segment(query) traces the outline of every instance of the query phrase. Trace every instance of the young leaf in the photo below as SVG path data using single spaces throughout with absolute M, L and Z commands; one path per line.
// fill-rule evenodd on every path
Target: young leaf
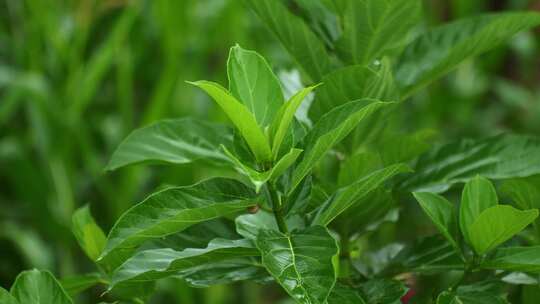
M 287 133 L 290 129 L 291 124 L 294 119 L 296 111 L 302 102 L 309 93 L 315 89 L 318 85 L 308 87 L 301 90 L 291 97 L 289 101 L 282 105 L 271 126 L 272 142 L 272 147 L 273 159 L 276 160 L 279 154 L 281 145 Z
M 468 230 L 469 232 L 470 244 L 479 255 L 484 254 L 506 241 L 522 230 L 536 219 L 539 211 L 535 209 L 522 211 L 507 205 L 497 205 L 484 210 L 471 225 Z
M 152 281 L 172 275 L 186 269 L 212 262 L 216 262 L 228 259 L 250 256 L 258 256 L 259 253 L 249 240 L 237 240 L 215 239 L 210 242 L 206 248 L 189 248 L 182 251 L 177 251 L 168 248 L 152 249 L 139 252 L 129 259 L 114 271 L 112 278 L 112 287 L 122 283 L 148 281 Z
M 6 290 L 0 287 L 0 303 L 5 304 L 19 304 L 19 302 Z
M 330 58 L 326 51 L 325 46 L 309 28 L 302 19 L 289 12 L 281 1 L 269 0 L 245 0 L 244 2 L 248 5 L 279 39 L 283 46 L 299 64 L 302 68 L 311 78 L 313 82 L 318 82 L 330 70 L 331 66 Z
M 262 255 L 262 262 L 268 271 L 296 302 L 304 304 L 321 304 L 325 303 L 336 281 L 336 276 L 332 261 L 338 253 L 337 243 L 325 227 L 316 226 L 305 229 L 293 231 L 289 236 L 275 230 L 261 230 L 257 237 L 256 244 Z
M 374 60 L 403 46 L 407 39 L 410 30 L 420 21 L 422 2 L 418 0 L 394 0 L 390 1 L 372 0 L 365 0 L 361 1 L 353 0 L 348 0 L 343 18 L 344 28 L 343 34 L 336 44 L 338 53 L 348 62 L 363 65 L 371 63 Z
M 425 85 L 452 70 L 467 58 L 481 54 L 497 46 L 506 41 L 518 32 L 537 26 L 540 22 L 540 14 L 533 12 L 506 12 L 508 13 L 489 14 L 456 21 L 433 29 L 420 36 L 406 48 L 398 63 L 396 79 L 401 88 L 403 96 L 409 96 Z
M 476 177 L 467 182 L 463 190 L 461 201 L 459 221 L 461 231 L 466 241 L 470 244 L 470 233 L 469 229 L 472 224 L 484 210 L 497 205 L 498 201 L 497 195 L 494 187 L 490 181 L 477 175 Z
M 481 267 L 487 269 L 513 271 L 519 271 L 531 273 L 540 273 L 540 246 L 533 246 L 531 247 L 510 247 L 500 248 L 495 251 L 494 254 L 481 264 Z
M 382 100 L 399 100 L 398 90 L 394 82 L 391 66 L 389 60 L 383 60 L 379 69 L 360 65 L 349 66 L 336 70 L 326 75 L 322 80 L 323 86 L 317 90 L 316 99 L 312 104 L 309 110 L 309 114 L 313 121 L 317 121 L 324 115 L 336 107 L 340 106 L 350 101 L 365 98 L 370 98 Z
M 223 87 L 216 83 L 205 81 L 199 81 L 195 82 L 188 82 L 206 91 L 223 110 L 245 139 L 252 152 L 258 161 L 263 162 L 271 160 L 272 153 L 267 139 L 252 113 Z
M 19 274 L 15 280 L 11 288 L 11 294 L 22 304 L 72 304 L 73 302 L 53 275 L 47 271 L 41 271 L 34 269 L 35 270 L 24 271 Z
M 107 244 L 98 261 L 106 264 L 108 259 L 114 264 L 121 262 L 139 245 L 148 240 L 163 237 L 183 230 L 197 223 L 209 220 L 231 213 L 243 210 L 248 207 L 256 204 L 255 197 L 252 190 L 236 180 L 224 178 L 213 178 L 191 186 L 170 188 L 153 194 L 143 201 L 126 211 L 117 221 L 109 233 L 107 240 Z M 109 257 L 116 259 L 113 253 L 120 253 L 119 261 L 110 260 Z
M 263 128 L 270 125 L 278 111 L 284 102 L 284 99 L 280 83 L 265 59 L 255 51 L 246 50 L 237 45 L 231 48 L 227 64 L 227 69 L 229 81 L 229 88 L 232 95 L 239 101 L 245 105 L 254 116 L 259 126 Z
M 452 185 L 457 183 L 466 182 L 477 175 L 490 179 L 503 179 L 528 176 L 540 173 L 540 138 L 536 137 L 504 134 L 480 140 L 462 140 L 434 148 L 417 159 L 414 169 L 415 173 L 409 176 L 405 176 L 398 187 L 404 189 L 419 192 L 444 192 Z
M 182 164 L 192 162 L 199 159 L 207 160 L 215 164 L 221 165 L 226 158 L 219 150 L 219 144 L 230 146 L 232 142 L 232 130 L 224 125 L 201 121 L 189 118 L 164 120 L 132 132 L 119 146 L 113 154 L 111 159 L 106 168 L 108 170 L 114 170 L 127 165 L 149 162 L 162 162 L 176 164 Z
M 425 193 L 419 192 L 412 193 L 426 214 L 428 215 L 439 231 L 449 242 L 454 247 L 457 252 L 461 252 L 457 240 L 457 220 L 455 210 L 453 204 L 440 195 L 426 192 Z
M 380 170 L 376 171 L 371 174 L 364 177 L 348 186 L 341 188 L 322 205 L 318 211 L 313 221 L 313 225 L 317 225 L 326 226 L 334 219 L 343 212 L 355 204 L 361 202 L 361 199 L 381 185 L 390 178 L 400 173 L 407 172 L 410 170 L 405 164 L 396 164 Z
M 86 254 L 92 261 L 96 261 L 100 255 L 105 245 L 106 241 L 105 235 L 99 226 L 95 222 L 90 212 L 89 206 L 87 204 L 86 206 L 79 208 L 74 214 L 72 218 L 72 230 L 79 244 Z
M 330 149 L 344 138 L 365 119 L 384 108 L 396 104 L 392 102 L 383 102 L 370 99 L 364 99 L 360 100 L 352 101 L 334 109 L 330 112 L 322 117 L 313 128 L 306 136 L 305 143 L 305 151 L 302 160 L 295 170 L 292 179 L 290 193 L 298 186 L 303 179 L 325 154 Z

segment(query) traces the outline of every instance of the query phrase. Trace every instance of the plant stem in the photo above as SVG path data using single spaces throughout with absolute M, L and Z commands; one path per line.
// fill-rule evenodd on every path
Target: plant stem
M 269 203 L 272 207 L 275 219 L 277 223 L 279 229 L 283 234 L 288 234 L 288 229 L 282 213 L 283 209 L 282 208 L 281 202 L 277 193 L 277 192 L 270 182 L 265 184 L 263 188 L 264 188 L 265 194 Z

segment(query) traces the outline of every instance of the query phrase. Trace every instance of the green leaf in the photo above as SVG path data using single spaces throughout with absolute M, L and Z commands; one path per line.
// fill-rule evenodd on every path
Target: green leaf
M 386 181 L 397 174 L 410 171 L 410 169 L 405 164 L 396 164 L 380 170 L 376 171 L 371 174 L 364 177 L 348 186 L 341 188 L 324 203 L 318 211 L 313 221 L 313 225 L 317 225 L 326 226 L 334 219 L 343 212 L 357 203 L 368 194 L 372 191 L 376 189 Z
M 307 95 L 315 89 L 318 85 L 308 87 L 301 90 L 291 97 L 290 100 L 283 104 L 277 115 L 274 120 L 271 127 L 272 141 L 272 145 L 273 159 L 276 160 L 279 154 L 281 146 L 285 137 L 290 130 L 291 124 L 294 119 L 296 111 L 300 105 Z
M 72 217 L 72 231 L 80 246 L 91 260 L 96 261 L 100 255 L 106 243 L 106 237 L 102 230 L 96 223 L 90 212 L 89 206 L 87 204 L 86 206 L 79 208 Z
M 324 115 L 336 107 L 340 106 L 350 101 L 365 98 L 370 98 L 382 100 L 399 100 L 398 90 L 394 82 L 391 66 L 389 60 L 383 60 L 378 68 L 355 65 L 336 70 L 324 76 L 321 88 L 317 90 L 316 99 L 311 105 L 309 110 L 309 114 L 313 121 L 317 121 Z
M 260 189 L 267 181 L 277 179 L 281 174 L 291 166 L 292 166 L 299 156 L 304 150 L 298 149 L 292 149 L 285 155 L 269 170 L 264 172 L 260 172 L 253 169 L 243 163 L 234 155 L 223 146 L 222 148 L 226 154 L 236 166 L 238 168 L 239 172 L 247 176 L 255 187 L 258 194 Z
M 114 271 L 112 278 L 112 287 L 123 283 L 149 281 L 153 281 L 173 275 L 178 272 L 186 269 L 212 262 L 216 262 L 239 257 L 254 256 L 258 256 L 259 252 L 253 245 L 251 241 L 245 240 L 237 240 L 215 239 L 210 242 L 206 248 L 189 248 L 182 251 L 178 251 L 167 248 L 154 249 L 141 251 L 136 254 Z
M 108 284 L 108 281 L 105 280 L 100 273 L 89 273 L 82 275 L 78 275 L 62 278 L 60 282 L 62 286 L 68 294 L 72 297 L 96 285 L 101 284 Z
M 407 293 L 408 289 L 403 282 L 395 280 L 387 279 L 373 279 L 368 281 L 361 286 L 364 297 L 367 301 L 367 303 L 374 303 L 395 304 L 399 303 L 400 298 L 404 296 Z
M 437 299 L 437 304 L 508 304 L 501 282 L 485 281 L 469 285 L 460 286 L 454 291 L 446 291 L 440 294 Z
M 533 176 L 522 178 L 509 179 L 502 184 L 500 190 L 512 199 L 520 209 L 540 208 L 540 175 L 535 175 L 537 176 Z
M 389 1 L 373 0 L 348 0 L 343 19 L 343 34 L 336 44 L 338 54 L 348 62 L 362 65 L 371 63 L 372 61 L 389 53 L 394 52 L 405 44 L 410 31 L 420 20 L 421 14 L 422 2 L 418 0 L 393 0 Z
M 407 47 L 398 61 L 399 65 L 396 72 L 396 79 L 402 90 L 402 95 L 409 96 L 417 90 L 454 69 L 466 59 L 483 53 L 505 42 L 518 32 L 534 27 L 540 23 L 540 14 L 532 12 L 506 12 L 508 13 L 490 14 L 460 20 L 437 27 L 421 35 Z
M 112 264 L 122 263 L 133 251 L 139 245 L 148 240 L 159 238 L 181 231 L 197 223 L 210 220 L 228 214 L 240 211 L 256 204 L 255 197 L 252 190 L 236 180 L 224 178 L 213 178 L 191 186 L 169 188 L 153 194 L 143 201 L 129 209 L 120 217 L 111 230 L 107 239 L 107 244 L 98 262 L 106 263 L 109 258 Z M 115 252 L 121 256 L 116 258 Z
M 466 241 L 470 244 L 470 233 L 469 229 L 472 224 L 485 209 L 498 205 L 498 201 L 497 194 L 494 187 L 490 181 L 477 175 L 476 177 L 467 182 L 463 190 L 461 201 L 459 222 L 461 231 Z
M 497 205 L 484 210 L 469 227 L 470 244 L 479 255 L 484 254 L 506 241 L 522 230 L 536 219 L 539 211 L 535 209 L 522 211 L 507 205 Z
M 205 81 L 199 81 L 195 82 L 188 82 L 206 91 L 222 109 L 226 114 L 242 135 L 251 150 L 258 161 L 263 162 L 271 160 L 272 156 L 271 150 L 267 138 L 261 129 L 252 113 L 223 87 L 216 83 Z
M 272 213 L 262 210 L 261 210 L 254 214 L 246 214 L 238 216 L 235 220 L 236 228 L 237 233 L 247 239 L 255 240 L 260 230 L 278 230 L 278 226 L 275 219 L 274 215 Z M 286 219 L 287 226 L 290 230 L 301 229 L 305 228 L 305 223 L 301 217 L 297 216 L 292 216 Z
M 393 102 L 383 102 L 370 99 L 363 99 L 361 100 L 352 101 L 334 109 L 322 117 L 313 128 L 306 136 L 304 148 L 304 154 L 302 160 L 295 170 L 292 179 L 291 188 L 288 193 L 293 191 L 324 155 L 330 149 L 344 138 L 355 128 L 363 122 L 364 120 L 380 110 L 394 104 Z
M 160 162 L 176 164 L 180 164 L 189 163 L 199 159 L 209 161 L 215 164 L 222 164 L 226 157 L 219 151 L 219 144 L 230 146 L 232 141 L 232 131 L 226 126 L 219 124 L 211 123 L 188 118 L 182 119 L 164 120 L 143 128 L 134 131 L 122 142 L 113 154 L 109 163 L 106 168 L 108 170 L 114 170 L 127 165 L 149 162 Z
M 332 290 L 332 291 L 328 298 L 328 304 L 364 304 L 366 303 L 360 296 L 357 291 L 353 289 L 353 288 L 337 282 Z
M 341 164 L 338 176 L 338 186 L 341 187 L 347 186 L 375 171 L 382 168 L 382 162 L 379 153 L 365 152 L 364 151 L 353 155 L 346 158 Z
M 284 102 L 282 90 L 279 80 L 273 73 L 271 68 L 264 58 L 256 52 L 243 49 L 238 45 L 231 48 L 227 64 L 227 69 L 229 81 L 229 88 L 232 95 L 239 101 L 245 105 L 254 116 L 259 126 L 263 128 L 269 125 L 273 120 L 279 109 Z
M 510 247 L 500 248 L 495 251 L 494 254 L 487 259 L 481 264 L 481 268 L 497 270 L 515 271 L 519 271 L 531 273 L 540 273 L 540 246 L 534 246 L 530 247 Z
M 19 304 L 19 302 L 6 290 L 0 287 L 0 303 L 5 304 Z
M 22 304 L 71 304 L 73 303 L 71 299 L 66 293 L 60 284 L 50 272 L 46 271 L 41 271 L 34 269 L 35 270 L 24 271 L 19 274 L 15 280 L 11 288 L 11 294 Z
M 269 0 L 245 0 L 245 2 L 279 39 L 283 46 L 299 64 L 304 71 L 311 77 L 312 81 L 317 82 L 331 69 L 331 65 L 330 58 L 326 51 L 325 46 L 309 28 L 302 19 L 289 12 L 281 1 Z
M 429 151 L 417 159 L 413 174 L 405 177 L 400 183 L 399 188 L 417 192 L 443 192 L 456 183 L 466 182 L 478 175 L 494 180 L 528 176 L 540 173 L 540 138 L 536 137 L 504 134 L 480 140 L 462 140 L 437 147 Z
M 332 261 L 338 253 L 337 243 L 325 227 L 316 226 L 301 230 L 295 230 L 289 236 L 275 230 L 261 230 L 257 237 L 256 243 L 262 255 L 262 262 L 268 271 L 296 302 L 308 304 L 321 304 L 325 303 L 336 281 L 336 276 Z
M 388 165 L 403 162 L 408 162 L 416 158 L 431 148 L 431 146 L 428 142 L 437 134 L 433 130 L 426 129 L 410 134 L 389 134 L 385 135 L 381 142 L 377 145 L 380 156 L 384 165 Z
M 457 235 L 458 231 L 457 226 L 457 220 L 454 205 L 443 197 L 433 193 L 421 192 L 412 193 L 424 211 L 435 225 L 439 231 L 449 242 L 453 246 L 457 252 L 460 252 L 460 248 L 457 241 Z

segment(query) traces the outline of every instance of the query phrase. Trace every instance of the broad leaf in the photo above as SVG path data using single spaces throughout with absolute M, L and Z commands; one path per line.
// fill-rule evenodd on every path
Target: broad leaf
M 373 279 L 368 281 L 361 286 L 364 297 L 368 303 L 374 303 L 395 304 L 399 303 L 399 300 L 407 293 L 408 289 L 403 282 L 395 280 L 387 279 Z
M 508 180 L 504 182 L 501 186 L 500 190 L 509 197 L 522 209 L 540 208 L 540 175 L 523 178 L 517 178 Z
M 405 177 L 400 184 L 400 188 L 418 192 L 443 192 L 449 189 L 453 184 L 466 182 L 477 175 L 490 179 L 503 179 L 528 176 L 540 173 L 540 139 L 536 137 L 513 135 L 500 135 L 480 140 L 463 140 L 447 144 L 433 149 L 420 157 L 413 168 L 415 173 Z
M 89 258 L 95 261 L 100 255 L 106 243 L 106 237 L 102 230 L 96 223 L 90 212 L 89 206 L 87 204 L 86 206 L 79 208 L 74 214 L 72 218 L 72 230 L 79 244 Z
M 224 178 L 214 178 L 191 186 L 170 188 L 156 193 L 150 196 L 142 202 L 132 207 L 121 216 L 115 224 L 108 235 L 107 244 L 100 258 L 101 263 L 106 262 L 110 255 L 114 260 L 119 259 L 115 264 L 122 261 L 139 245 L 148 240 L 159 238 L 181 231 L 197 223 L 213 219 L 224 215 L 243 210 L 256 204 L 255 197 L 252 191 L 243 184 L 235 180 Z M 116 258 L 110 254 L 117 252 L 121 256 Z
M 507 205 L 497 205 L 484 210 L 469 227 L 470 244 L 479 255 L 484 254 L 506 241 L 522 230 L 536 219 L 539 211 L 535 209 L 522 211 Z
M 217 262 L 223 260 L 247 256 L 258 256 L 259 253 L 249 240 L 235 240 L 215 239 L 210 242 L 206 248 L 189 248 L 182 251 L 177 251 L 167 248 L 140 251 L 115 270 L 112 279 L 112 286 L 132 281 L 140 282 L 143 281 L 152 281 L 169 276 L 186 269 L 212 262 Z
M 495 251 L 494 255 L 485 260 L 481 265 L 482 268 L 488 269 L 514 271 L 520 271 L 532 273 L 540 273 L 540 246 L 535 246 L 531 247 L 510 247 L 500 248 Z
M 453 204 L 440 195 L 424 192 L 415 192 L 413 194 L 424 211 L 435 225 L 439 231 L 449 242 L 453 246 L 458 253 L 460 250 L 457 240 L 458 233 L 457 224 L 457 220 L 455 210 Z
M 398 63 L 396 79 L 402 90 L 402 95 L 408 96 L 427 84 L 455 68 L 467 58 L 481 54 L 501 44 L 518 32 L 528 29 L 540 24 L 540 14 L 531 12 L 506 12 L 508 13 L 490 14 L 456 21 L 433 29 L 420 36 L 406 48 Z
M 364 304 L 366 303 L 355 289 L 346 285 L 342 284 L 338 282 L 334 287 L 328 298 L 328 304 Z
M 108 281 L 104 279 L 100 273 L 87 273 L 89 274 L 78 275 L 66 277 L 62 278 L 60 282 L 65 291 L 72 297 L 73 297 L 82 292 L 96 285 L 101 284 L 108 284 Z
M 72 304 L 73 302 L 53 275 L 47 271 L 40 271 L 35 269 L 33 270 L 21 272 L 17 277 L 11 288 L 11 294 L 17 299 L 19 303 L 23 304 Z
M 408 35 L 411 29 L 420 21 L 422 2 L 418 0 L 346 0 L 347 4 L 343 18 L 344 28 L 343 34 L 337 44 L 337 52 L 348 62 L 362 65 L 371 63 L 372 61 L 400 48 L 407 42 Z
M 281 1 L 269 0 L 243 0 L 247 4 L 278 38 L 284 47 L 299 64 L 306 73 L 311 77 L 312 81 L 317 82 L 331 69 L 331 65 L 330 58 L 326 51 L 325 46 L 309 28 L 302 19 L 289 12 L 285 6 Z
M 252 113 L 223 87 L 216 83 L 205 81 L 199 81 L 195 82 L 188 82 L 202 89 L 208 93 L 226 114 L 242 135 L 254 155 L 258 161 L 263 162 L 271 160 L 271 150 L 267 139 Z
M 19 304 L 19 302 L 6 290 L 0 287 L 0 303 L 5 304 Z
M 355 65 L 342 68 L 325 75 L 322 81 L 323 85 L 316 91 L 316 99 L 311 105 L 309 112 L 310 117 L 313 121 L 317 121 L 324 115 L 336 107 L 340 106 L 350 101 L 365 98 L 372 98 L 382 100 L 399 100 L 398 90 L 395 85 L 390 64 L 387 60 L 383 60 L 379 68 Z
M 278 226 L 275 219 L 274 215 L 272 213 L 262 210 L 261 210 L 254 214 L 246 214 L 236 217 L 235 221 L 237 233 L 241 235 L 247 239 L 254 240 L 258 237 L 257 236 L 261 230 L 278 230 Z M 292 216 L 288 218 L 287 217 L 286 222 L 289 230 L 301 229 L 305 228 L 305 222 L 298 216 Z
M 219 124 L 211 123 L 188 118 L 183 119 L 165 120 L 161 121 L 149 126 L 137 130 L 133 132 L 122 142 L 114 153 L 106 169 L 113 170 L 127 165 L 150 162 L 180 164 L 192 162 L 199 159 L 209 161 L 215 164 L 222 164 L 226 158 L 219 150 L 219 144 L 230 146 L 232 141 L 232 131 L 226 126 Z
M 291 192 L 298 186 L 303 179 L 326 153 L 330 149 L 344 138 L 356 127 L 369 117 L 383 108 L 393 105 L 395 103 L 389 102 L 383 102 L 370 99 L 361 99 L 363 100 L 352 101 L 334 109 L 330 112 L 322 117 L 313 128 L 306 136 L 304 148 L 304 154 L 302 160 L 295 170 L 292 179 Z
M 446 291 L 440 294 L 437 299 L 437 304 L 506 304 L 510 303 L 506 299 L 505 292 L 500 283 L 496 281 L 483 281 L 485 282 L 480 282 L 470 285 L 463 285 L 452 291 Z
M 270 66 L 262 56 L 253 51 L 243 49 L 237 45 L 231 48 L 227 64 L 227 69 L 229 81 L 229 88 L 232 95 L 239 101 L 245 105 L 254 116 L 259 126 L 264 127 L 268 126 L 273 120 L 279 109 L 284 102 L 284 98 L 279 80 L 274 74 Z
M 470 236 L 469 229 L 472 224 L 485 209 L 498 205 L 498 200 L 497 195 L 494 187 L 490 181 L 477 175 L 476 177 L 467 182 L 463 190 L 461 201 L 459 222 L 461 231 L 466 241 L 470 244 Z
M 268 271 L 296 302 L 307 304 L 321 304 L 325 303 L 336 281 L 336 276 L 332 261 L 338 253 L 337 243 L 324 227 L 316 226 L 301 230 L 293 231 L 289 236 L 275 230 L 260 230 L 256 243 L 262 255 L 262 262 Z
M 383 183 L 397 174 L 410 171 L 406 165 L 400 164 L 396 164 L 372 173 L 351 184 L 348 186 L 341 188 L 326 201 L 321 207 L 317 213 L 313 221 L 313 225 L 317 225 L 326 226 L 336 217 L 359 201 L 372 191 L 379 187 Z

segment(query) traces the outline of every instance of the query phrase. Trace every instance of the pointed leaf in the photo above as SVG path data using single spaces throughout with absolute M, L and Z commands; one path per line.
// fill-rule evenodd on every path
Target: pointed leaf
M 484 210 L 497 205 L 498 201 L 497 195 L 494 187 L 490 181 L 477 175 L 476 177 L 467 182 L 463 190 L 461 201 L 459 221 L 461 231 L 466 241 L 470 243 L 469 229 L 471 225 Z
M 232 131 L 226 126 L 219 124 L 211 123 L 188 118 L 181 119 L 164 120 L 143 128 L 134 131 L 122 142 L 113 154 L 109 163 L 106 168 L 108 170 L 114 170 L 127 165 L 150 162 L 180 164 L 188 163 L 200 159 L 209 161 L 215 164 L 221 164 L 226 158 L 218 149 L 220 143 L 230 147 L 232 140 Z
M 236 180 L 224 178 L 213 178 L 191 186 L 170 188 L 153 194 L 142 202 L 132 207 L 121 216 L 110 231 L 107 240 L 107 244 L 100 258 L 101 263 L 106 263 L 109 256 L 116 261 L 110 262 L 117 265 L 127 258 L 136 247 L 147 240 L 163 237 L 183 230 L 197 223 L 220 217 L 227 214 L 243 210 L 256 204 L 255 197 L 252 190 Z M 117 252 L 122 256 L 116 259 L 112 253 Z
M 540 14 L 533 12 L 506 12 L 508 13 L 488 14 L 482 16 L 459 20 L 433 29 L 420 36 L 407 47 L 399 60 L 396 75 L 396 79 L 403 90 L 402 95 L 409 96 L 417 90 L 452 70 L 467 58 L 481 54 L 505 42 L 518 32 L 537 26 L 540 22 Z
M 86 206 L 79 208 L 74 214 L 72 218 L 72 230 L 80 246 L 91 260 L 96 261 L 100 255 L 105 245 L 106 241 L 105 235 L 101 229 L 96 223 L 90 212 L 89 206 L 87 204 Z
M 322 117 L 313 128 L 306 136 L 304 148 L 305 151 L 302 160 L 295 170 L 293 175 L 291 188 L 288 192 L 292 192 L 324 155 L 328 151 L 335 145 L 348 135 L 349 133 L 366 119 L 383 108 L 393 105 L 393 102 L 383 102 L 370 99 L 361 99 L 363 100 L 352 101 L 334 109 Z
M 336 281 L 336 277 L 332 260 L 338 253 L 337 243 L 324 227 L 316 226 L 301 230 L 293 231 L 289 236 L 275 230 L 260 230 L 256 243 L 262 255 L 262 262 L 268 271 L 296 302 L 307 304 L 321 304 L 325 303 Z
M 15 280 L 10 291 L 13 297 L 17 299 L 19 303 L 30 304 L 72 304 L 73 302 L 53 275 L 47 271 L 41 271 L 34 269 L 35 270 L 24 271 L 19 274 Z
M 245 256 L 258 256 L 259 252 L 249 240 L 237 240 L 215 239 L 210 242 L 206 248 L 189 248 L 182 251 L 178 251 L 168 248 L 145 250 L 137 253 L 118 268 L 115 271 L 112 278 L 112 286 L 133 281 L 152 281 L 173 275 L 180 271 L 208 263 Z
M 227 70 L 228 74 L 230 91 L 237 100 L 244 104 L 254 116 L 259 126 L 264 127 L 270 125 L 278 111 L 284 102 L 284 98 L 279 80 L 273 73 L 271 68 L 264 58 L 256 52 L 243 49 L 238 45 L 231 48 L 227 64 Z
M 341 188 L 324 203 L 319 210 L 313 221 L 313 225 L 317 225 L 326 226 L 334 219 L 343 212 L 358 202 L 369 193 L 377 188 L 390 178 L 400 173 L 407 172 L 410 170 L 407 165 L 400 164 L 396 164 L 380 170 L 376 171 L 371 174 L 364 177 L 348 186 Z
M 343 34 L 337 44 L 337 51 L 348 63 L 362 64 L 367 64 L 380 57 L 402 47 L 406 41 L 410 31 L 420 20 L 421 14 L 422 2 L 418 0 L 394 0 L 390 1 L 372 0 L 348 0 L 343 18 L 344 28 Z
M 539 211 L 535 209 L 522 211 L 507 205 L 497 205 L 484 210 L 476 219 L 469 228 L 470 244 L 479 255 L 484 254 L 511 238 L 522 230 L 536 219 Z
M 500 248 L 495 251 L 493 256 L 489 257 L 485 262 L 481 264 L 481 267 L 487 269 L 514 271 L 519 271 L 531 273 L 540 273 L 540 246 L 533 246 L 531 247 L 510 247 Z
M 424 211 L 435 225 L 439 231 L 449 242 L 453 246 L 457 252 L 461 252 L 457 241 L 457 220 L 455 210 L 453 204 L 440 195 L 424 192 L 426 193 L 416 192 L 413 194 Z
M 205 81 L 199 81 L 195 82 L 187 82 L 202 89 L 208 93 L 226 114 L 242 135 L 245 140 L 258 161 L 262 162 L 271 160 L 271 150 L 267 139 L 252 113 L 223 87 L 216 83 Z

